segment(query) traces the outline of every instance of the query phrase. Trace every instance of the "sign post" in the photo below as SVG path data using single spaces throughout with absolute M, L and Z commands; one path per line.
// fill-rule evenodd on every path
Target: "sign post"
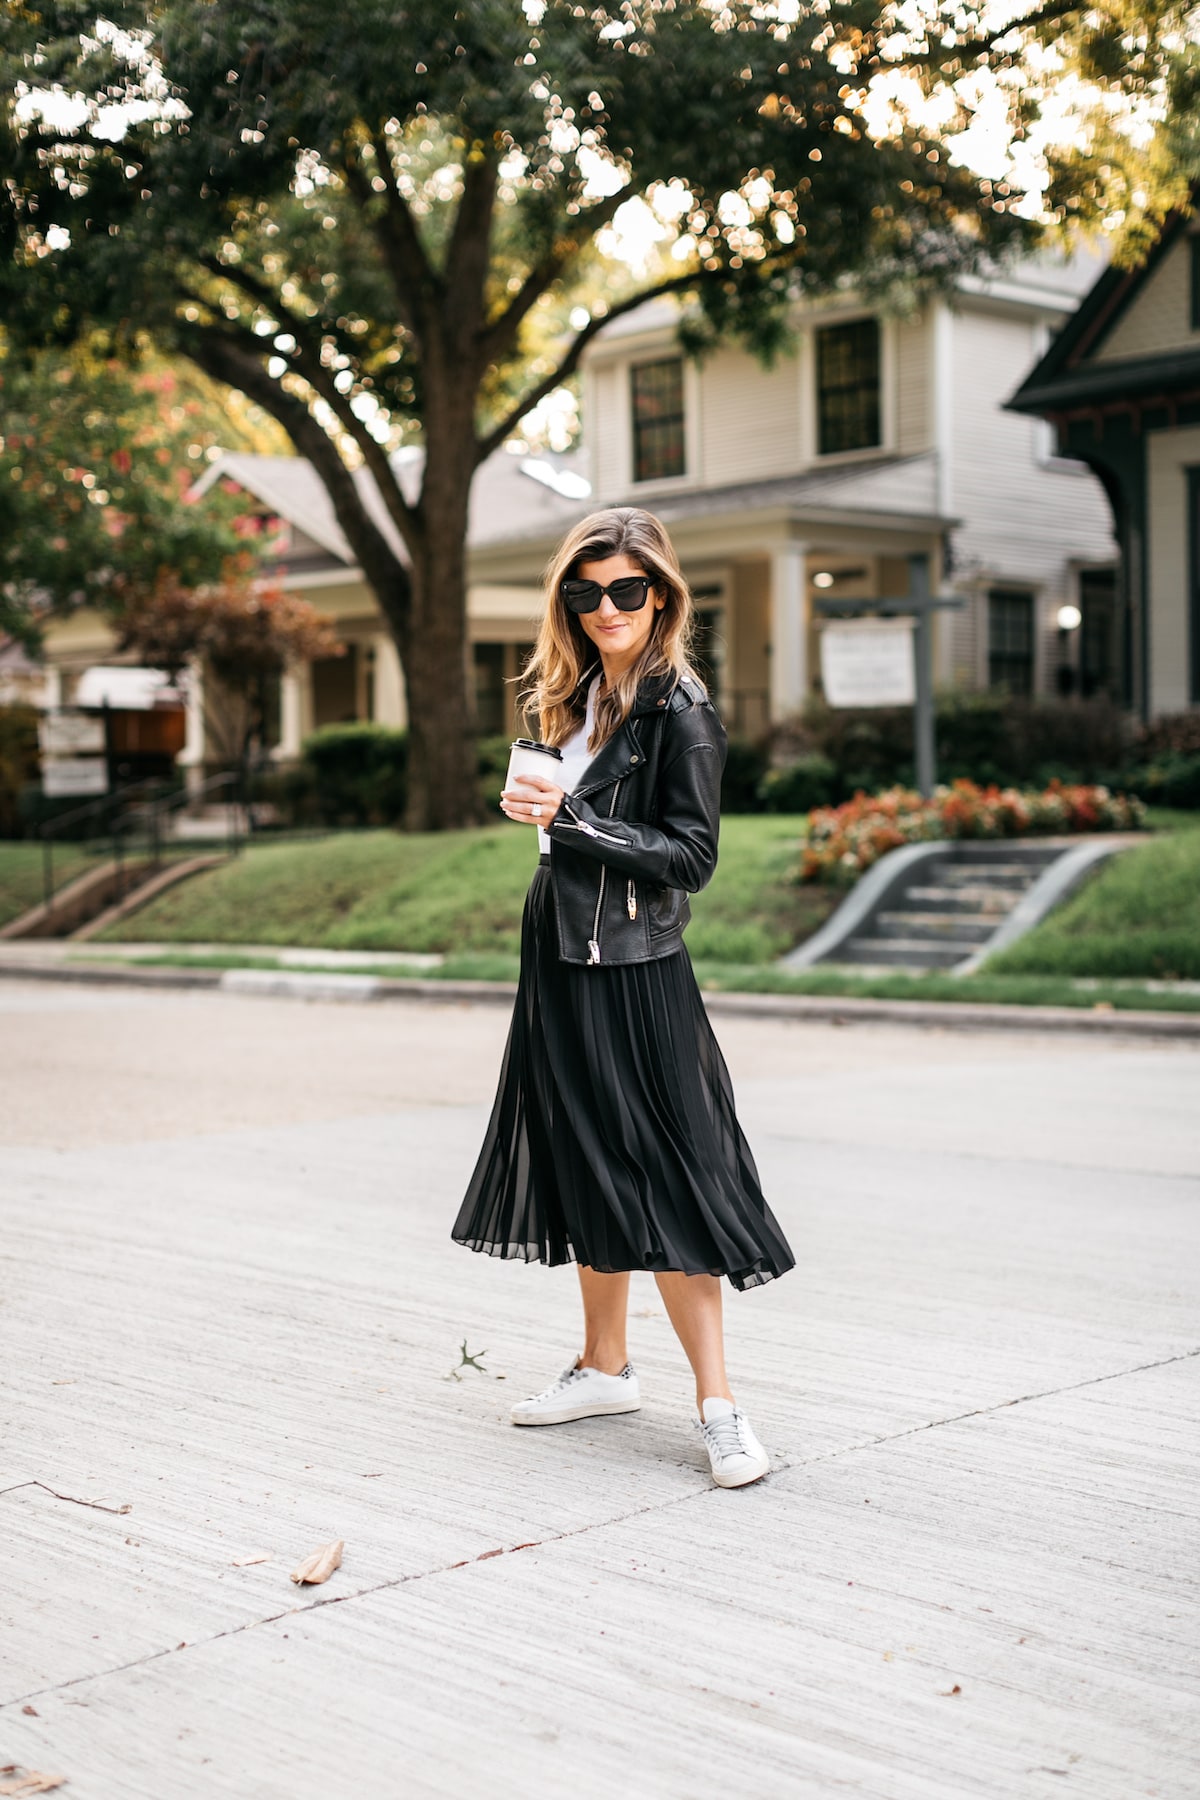
M 914 756 L 918 790 L 928 799 L 937 783 L 932 651 L 932 616 L 935 611 L 959 609 L 966 604 L 962 597 L 931 595 L 928 555 L 921 553 L 909 556 L 910 586 L 907 596 L 877 599 L 818 598 L 814 605 L 830 620 L 822 636 L 822 674 L 828 703 L 834 707 L 909 704 L 914 706 Z M 838 615 L 849 615 L 855 623 L 838 624 L 831 622 Z M 884 624 L 886 620 L 910 619 L 908 626 Z M 880 614 L 878 623 L 860 618 L 864 614 Z M 832 632 L 828 659 L 825 643 Z

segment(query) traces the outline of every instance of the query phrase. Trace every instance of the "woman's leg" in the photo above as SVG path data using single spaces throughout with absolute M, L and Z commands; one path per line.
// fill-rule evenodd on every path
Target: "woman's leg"
M 697 1389 L 697 1411 L 702 1413 L 704 1398 L 717 1397 L 733 1400 L 727 1379 L 724 1356 L 721 1278 L 705 1273 L 688 1275 L 678 1270 L 654 1274 L 670 1319 L 695 1374 Z
M 579 1263 L 578 1269 L 585 1319 L 585 1345 L 578 1366 L 596 1368 L 610 1375 L 620 1374 L 628 1360 L 626 1329 L 629 1282 L 629 1272 L 603 1273 Z

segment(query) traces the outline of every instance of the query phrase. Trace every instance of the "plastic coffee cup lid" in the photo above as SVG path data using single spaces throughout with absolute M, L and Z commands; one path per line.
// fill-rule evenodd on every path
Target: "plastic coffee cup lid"
M 537 751 L 562 760 L 562 752 L 560 748 L 526 738 L 519 738 L 512 741 L 511 749 L 524 749 Z

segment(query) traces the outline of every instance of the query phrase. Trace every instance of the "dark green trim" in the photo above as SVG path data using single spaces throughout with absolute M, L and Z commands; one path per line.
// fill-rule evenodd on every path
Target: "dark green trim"
M 1142 265 L 1130 271 L 1109 266 L 1094 284 L 1007 405 L 1010 410 L 1037 412 L 1037 407 L 1028 404 L 1029 396 L 1081 368 L 1084 360 L 1093 356 L 1174 242 L 1187 221 L 1182 211 L 1169 215 L 1158 238 Z M 1192 197 L 1200 197 L 1200 183 L 1196 186 Z
M 1188 534 L 1188 628 L 1189 698 L 1192 705 L 1200 704 L 1200 468 L 1191 467 L 1187 471 Z
M 1156 356 L 1125 360 L 1117 363 L 1088 363 L 1047 380 L 1039 381 L 1037 369 L 1006 405 L 1007 410 L 1038 414 L 1062 410 L 1068 407 L 1128 399 L 1150 406 L 1158 402 L 1176 405 L 1186 398 L 1200 399 L 1200 344 Z

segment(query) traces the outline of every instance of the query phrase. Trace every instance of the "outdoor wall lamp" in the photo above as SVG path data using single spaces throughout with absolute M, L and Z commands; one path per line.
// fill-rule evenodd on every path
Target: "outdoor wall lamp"
M 1065 604 L 1059 607 L 1056 615 L 1058 628 L 1065 633 L 1077 628 L 1082 623 L 1082 614 L 1080 608 L 1073 604 Z

